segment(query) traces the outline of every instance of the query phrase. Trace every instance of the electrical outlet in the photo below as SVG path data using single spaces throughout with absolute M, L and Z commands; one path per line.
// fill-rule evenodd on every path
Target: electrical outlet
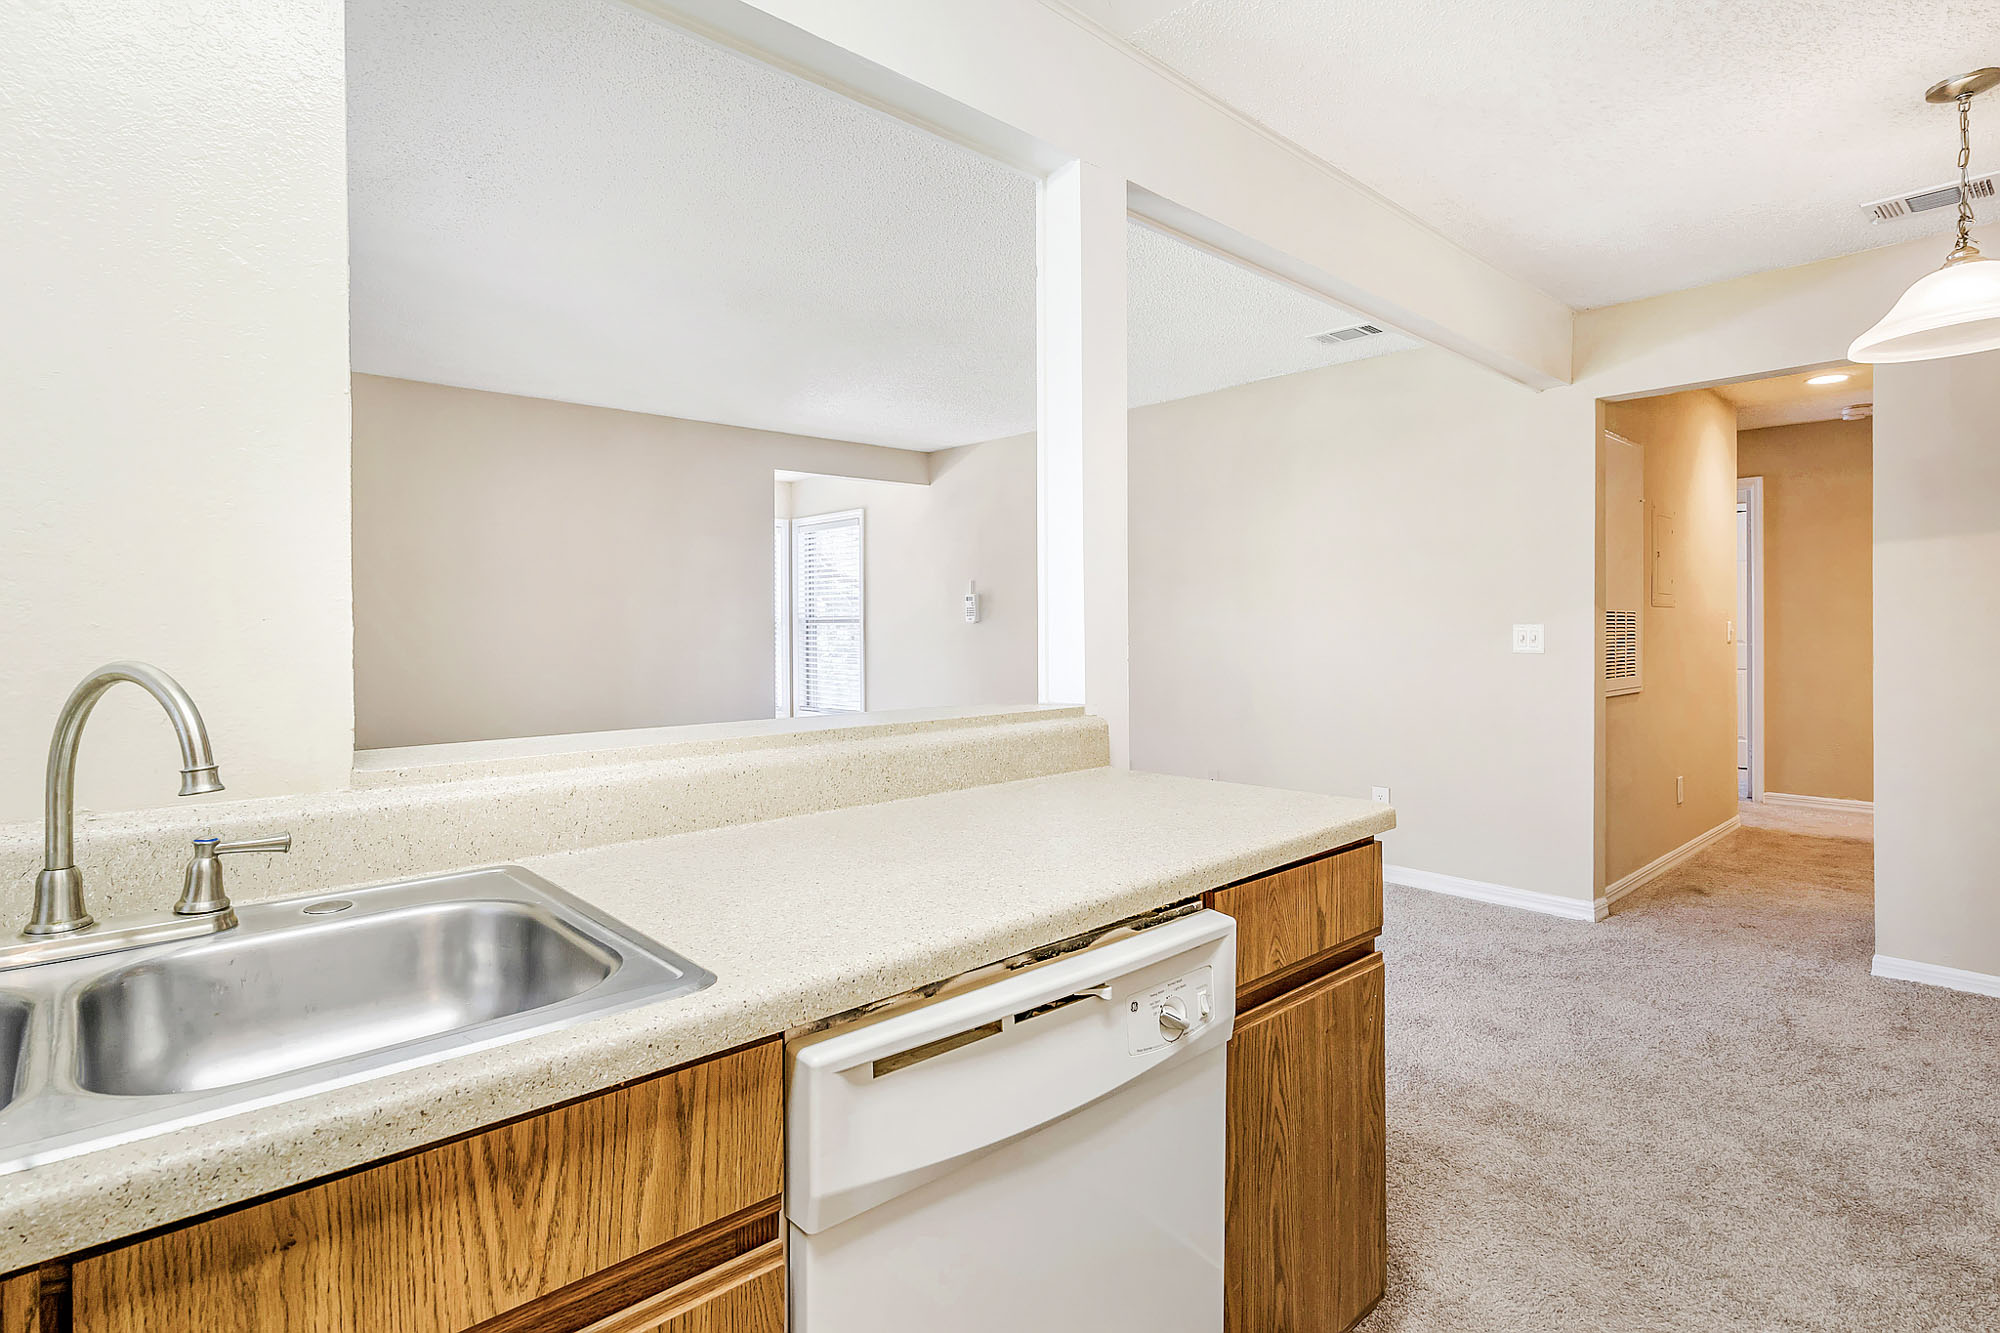
M 1372 800 L 1378 803 L 1391 804 L 1391 789 L 1386 786 L 1373 786 L 1372 791 Z
M 1518 654 L 1544 654 L 1544 626 L 1540 624 L 1515 624 L 1513 628 L 1512 651 Z
M 1676 776 L 1676 801 L 1677 805 L 1684 804 L 1685 795 L 1684 788 L 1684 776 Z

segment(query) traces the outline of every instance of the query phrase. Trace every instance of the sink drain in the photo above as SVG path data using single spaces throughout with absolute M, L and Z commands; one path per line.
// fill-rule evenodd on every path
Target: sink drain
M 354 904 L 349 900 L 330 900 L 317 903 L 302 909 L 304 914 L 311 915 L 320 915 L 331 914 L 350 909 Z

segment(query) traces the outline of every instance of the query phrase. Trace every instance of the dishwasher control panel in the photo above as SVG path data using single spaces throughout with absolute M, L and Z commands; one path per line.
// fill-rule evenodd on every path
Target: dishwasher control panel
M 1135 1056 L 1149 1054 L 1178 1042 L 1204 1027 L 1213 1018 L 1214 1004 L 1213 968 L 1206 965 L 1128 996 L 1125 1003 L 1129 1053 Z

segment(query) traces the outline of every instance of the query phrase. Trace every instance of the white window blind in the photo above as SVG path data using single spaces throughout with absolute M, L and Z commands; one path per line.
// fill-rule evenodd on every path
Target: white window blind
M 789 520 L 777 517 L 774 521 L 774 629 L 775 717 L 782 718 L 791 716 L 791 624 L 792 616 L 790 596 L 791 576 L 791 525 Z
M 794 714 L 801 716 L 864 710 L 863 534 L 860 510 L 793 520 L 792 555 L 793 648 L 792 681 Z

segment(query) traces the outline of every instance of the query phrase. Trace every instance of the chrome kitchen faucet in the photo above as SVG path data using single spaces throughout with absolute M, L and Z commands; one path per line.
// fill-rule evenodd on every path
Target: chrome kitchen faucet
M 126 681 L 142 687 L 160 703 L 174 726 L 182 757 L 180 796 L 223 791 L 203 719 L 190 696 L 172 677 L 148 664 L 126 661 L 107 664 L 89 675 L 71 692 L 58 717 L 48 757 L 44 867 L 37 876 L 30 919 L 21 933 L 22 942 L 0 948 L 0 970 L 225 930 L 237 922 L 224 893 L 216 856 L 236 851 L 289 851 L 289 836 L 226 844 L 212 838 L 197 840 L 179 901 L 167 919 L 148 918 L 110 928 L 98 928 L 84 901 L 82 873 L 74 864 L 74 793 L 76 760 L 84 726 L 99 699 L 113 685 Z

